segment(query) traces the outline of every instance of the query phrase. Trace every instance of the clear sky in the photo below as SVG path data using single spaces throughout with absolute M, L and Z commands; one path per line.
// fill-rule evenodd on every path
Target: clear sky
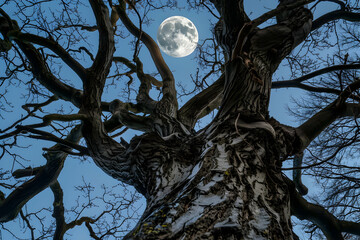
M 78 194 L 74 189 L 75 186 L 83 183 L 83 181 L 90 182 L 97 189 L 94 193 L 101 194 L 101 185 L 111 186 L 119 183 L 101 171 L 91 160 L 83 162 L 76 158 L 68 157 L 65 163 L 65 166 L 60 175 L 59 181 L 64 191 L 64 199 L 65 207 L 69 208 L 73 206 Z M 191 20 L 195 25 L 199 33 L 199 41 L 200 43 L 211 36 L 210 27 L 210 23 L 215 23 L 216 19 L 204 10 L 201 12 L 189 9 L 180 1 L 179 5 L 180 9 L 163 11 L 159 10 L 153 13 L 149 13 L 149 17 L 152 19 L 149 25 L 144 25 L 142 29 L 155 39 L 158 27 L 162 21 L 171 16 L 183 16 Z M 294 126 L 298 124 L 286 111 L 287 104 L 290 102 L 290 98 L 305 94 L 301 91 L 291 89 L 273 90 L 270 105 L 270 114 L 283 123 Z M 183 58 L 174 58 L 163 54 L 165 60 L 174 74 L 176 81 L 189 88 L 193 87 L 191 81 L 190 74 L 196 74 L 197 63 L 195 53 Z M 44 164 L 45 160 L 41 155 L 43 147 L 49 147 L 53 144 L 39 140 L 30 140 L 25 138 L 21 138 L 25 146 L 30 145 L 30 147 L 20 150 L 26 157 L 29 161 L 25 163 L 25 167 L 29 166 L 36 167 Z M 0 129 L 5 127 L 24 113 L 17 110 L 17 107 L 24 102 L 22 95 L 25 92 L 17 90 L 18 86 L 8 86 L 8 90 L 12 91 L 11 100 L 14 106 L 14 112 L 6 114 L 6 118 L 0 121 Z M 250 17 L 254 18 L 267 11 L 276 7 L 277 0 L 246 0 L 245 5 Z M 52 206 L 52 196 L 51 191 L 47 189 L 31 200 L 27 205 L 28 210 L 37 210 L 45 206 L 46 207 Z M 115 56 L 124 56 L 132 59 L 132 53 L 127 41 L 134 39 L 123 29 L 126 39 L 120 41 L 116 46 L 116 52 Z M 152 74 L 155 70 L 154 65 L 144 45 L 141 49 L 140 58 L 144 64 L 144 71 Z M 120 97 L 121 93 L 120 89 L 126 85 L 125 80 L 122 86 L 110 86 L 105 93 L 104 100 L 112 100 Z M 65 238 L 69 239 L 89 239 L 88 230 L 83 227 L 67 232 L 72 235 Z M 80 86 L 80 81 L 65 66 L 61 74 L 66 75 L 73 85 Z M 13 162 L 9 156 L 2 160 L 0 167 L 11 169 Z M 83 11 L 89 21 L 94 21 L 90 8 L 84 8 Z M 289 77 L 286 72 L 278 71 L 275 76 L 280 79 Z M 88 40 L 93 43 L 95 52 L 97 43 L 96 32 Z M 134 131 L 129 131 L 123 136 L 128 142 L 136 132 Z M 10 228 L 15 228 L 19 223 L 18 219 L 7 225 Z M 2 235 L 3 239 L 12 239 L 12 237 L 2 229 Z M 179 101 L 180 106 L 184 104 L 187 98 L 184 98 Z M 21 168 L 20 164 L 14 164 L 13 170 Z M 138 203 L 144 207 L 145 205 L 144 199 Z M 23 236 L 29 238 L 29 232 L 26 232 Z M 4 70 L 0 64 L 0 72 L 3 74 Z M 133 21 L 137 24 L 137 18 L 132 17 Z M 11 13 L 11 9 L 7 8 L 7 12 Z M 312 183 L 310 181 L 304 183 Z

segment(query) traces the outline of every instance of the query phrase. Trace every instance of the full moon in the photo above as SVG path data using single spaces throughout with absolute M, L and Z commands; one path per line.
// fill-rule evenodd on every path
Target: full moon
M 198 32 L 194 24 L 188 19 L 184 17 L 180 16 L 173 16 L 164 20 L 160 25 L 158 29 L 157 36 L 157 42 L 161 50 L 168 55 L 174 57 L 183 57 L 187 56 L 192 53 L 195 49 L 197 45 L 198 39 Z

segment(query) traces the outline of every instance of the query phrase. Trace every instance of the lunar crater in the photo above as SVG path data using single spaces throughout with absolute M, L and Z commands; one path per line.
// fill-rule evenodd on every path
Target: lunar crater
M 157 41 L 160 48 L 163 52 L 170 56 L 175 57 L 184 57 L 190 55 L 196 48 L 198 40 L 198 32 L 194 24 L 188 19 L 184 17 L 180 16 L 174 16 L 169 18 L 168 18 L 162 22 L 158 29 L 157 36 Z

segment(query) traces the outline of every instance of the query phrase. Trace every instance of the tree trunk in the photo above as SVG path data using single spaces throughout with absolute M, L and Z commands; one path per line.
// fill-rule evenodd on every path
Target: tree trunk
M 189 133 L 177 119 L 176 111 L 172 111 L 176 105 L 166 98 L 158 103 L 154 112 L 151 116 L 151 131 L 133 139 L 128 146 L 122 146 L 108 137 L 101 126 L 100 105 L 96 108 L 90 101 L 84 101 L 84 109 L 95 116 L 84 122 L 83 132 L 92 158 L 106 173 L 132 185 L 147 198 L 147 207 L 137 226 L 124 239 L 284 239 L 289 240 L 298 238 L 292 233 L 289 190 L 281 171 L 282 161 L 300 149 L 295 130 L 287 129 L 279 125 L 275 120 L 269 119 L 268 112 L 272 76 L 281 61 L 306 35 L 307 25 L 311 24 L 312 15 L 307 9 L 299 8 L 295 14 L 285 22 L 262 29 L 253 27 L 243 11 L 242 1 L 222 1 L 217 4 L 224 17 L 218 22 L 217 38 L 224 50 L 228 60 L 224 69 L 225 76 L 223 97 L 218 114 L 209 126 L 195 135 Z M 278 34 L 282 37 L 269 44 L 262 43 Z M 96 93 L 88 95 L 99 103 L 100 99 Z
M 138 153 L 153 155 L 150 162 L 149 155 L 145 158 L 148 169 L 153 169 L 152 174 L 146 177 L 147 191 L 147 207 L 142 218 L 134 230 L 123 239 L 294 239 L 290 219 L 290 207 L 288 190 L 280 171 L 281 157 L 286 151 L 283 134 L 277 131 L 267 122 L 260 122 L 249 124 L 237 119 L 230 119 L 219 125 L 205 130 L 193 138 L 187 140 L 174 137 L 166 140 L 158 138 L 154 142 L 154 135 L 145 135 L 130 144 L 138 146 L 134 150 Z M 156 151 L 155 145 L 162 147 Z

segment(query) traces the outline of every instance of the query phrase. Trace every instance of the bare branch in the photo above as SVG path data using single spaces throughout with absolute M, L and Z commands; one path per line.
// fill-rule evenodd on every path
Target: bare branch
M 324 74 L 329 73 L 334 71 L 345 70 L 356 69 L 360 69 L 360 64 L 347 64 L 343 65 L 336 65 L 324 68 L 310 73 L 295 79 L 291 80 L 280 81 L 274 82 L 272 84 L 272 89 L 289 88 L 293 87 L 302 89 L 313 92 L 319 92 L 330 93 L 338 95 L 342 94 L 340 90 L 322 87 L 316 87 L 307 85 L 302 83 L 303 82 L 307 80 L 318 76 Z M 358 100 L 360 100 L 357 96 L 356 96 L 351 95 L 350 98 Z
M 189 100 L 178 112 L 179 118 L 183 123 L 191 128 L 195 125 L 196 121 L 201 118 L 208 114 L 220 105 L 222 98 L 222 94 L 224 86 L 225 80 L 225 76 L 221 74 L 221 77 L 210 86 Z
M 63 200 L 63 191 L 58 181 L 56 181 L 50 185 L 50 188 L 53 193 L 54 197 L 53 208 L 53 215 L 52 215 L 55 219 L 56 223 L 56 227 L 54 235 L 54 240 L 62 240 L 65 233 L 67 229 L 66 228 L 65 216 L 64 215 L 65 212 Z
M 112 60 L 113 54 L 115 50 L 114 43 L 114 34 L 112 26 L 110 21 L 108 9 L 105 5 L 102 0 L 89 0 L 94 13 L 96 20 L 98 28 L 99 34 L 99 42 L 98 51 L 93 64 L 91 68 L 90 68 L 97 76 L 101 76 L 103 80 L 103 84 L 112 64 Z
M 73 142 L 66 139 L 62 139 L 50 133 L 43 131 L 32 128 L 34 127 L 24 126 L 17 126 L 17 128 L 23 132 L 28 132 L 33 133 L 38 135 L 29 135 L 28 137 L 36 139 L 40 139 L 45 140 L 56 142 L 60 144 L 69 147 L 67 148 L 72 148 L 78 150 L 81 154 L 86 155 L 88 155 L 88 150 L 87 148 L 77 144 Z
M 162 77 L 163 87 L 163 98 L 168 98 L 172 104 L 177 108 L 177 104 L 175 84 L 174 76 L 162 57 L 160 50 L 158 46 L 152 38 L 146 33 L 139 30 L 131 21 L 128 17 L 125 11 L 125 6 L 123 1 L 118 1 L 123 4 L 116 6 L 116 9 L 122 22 L 129 31 L 132 34 L 141 40 L 145 45 L 148 49 L 157 69 Z
M 76 106 L 80 107 L 80 100 L 81 92 L 78 90 L 62 82 L 53 75 L 49 70 L 45 61 L 42 56 L 39 52 L 34 46 L 19 39 L 14 40 L 23 52 L 29 61 L 32 67 L 31 70 L 33 74 L 41 84 L 45 87 L 51 92 L 60 98 L 72 102 Z M 14 27 L 10 20 L 6 20 L 8 24 L 2 24 L 0 30 L 4 37 L 7 37 L 8 32 L 12 30 L 18 31 L 18 28 Z M 0 17 L 3 21 L 7 18 Z M 3 15 L 5 14 L 2 10 L 1 14 Z
M 360 80 L 356 80 L 342 91 L 338 98 L 332 103 L 325 108 L 320 111 L 300 126 L 296 130 L 302 142 L 301 151 L 305 149 L 310 143 L 314 139 L 327 127 L 332 123 L 339 117 L 342 116 L 346 108 L 346 104 L 345 102 L 352 94 L 356 90 L 360 88 Z
M 84 67 L 72 57 L 70 55 L 66 50 L 55 41 L 52 38 L 48 39 L 32 34 L 26 33 L 22 33 L 19 31 L 12 31 L 7 34 L 7 35 L 10 39 L 14 39 L 22 41 L 30 42 L 36 44 L 46 47 L 50 49 L 60 57 L 83 81 L 86 79 L 86 71 Z
M 18 169 L 13 172 L 12 175 L 15 178 L 19 178 L 33 176 L 38 174 L 43 168 L 44 167 L 35 167 L 37 168 L 27 167 L 29 168 L 22 169 Z
M 339 240 L 344 239 L 341 233 L 345 232 L 358 235 L 360 234 L 360 223 L 356 223 L 347 221 L 343 221 L 339 220 L 327 210 L 321 206 L 314 204 L 310 203 L 301 196 L 295 189 L 295 187 L 288 178 L 287 180 L 290 192 L 291 214 L 302 220 L 306 219 L 316 224 L 320 228 L 327 238 L 329 240 Z
M 69 148 L 59 144 L 56 144 L 51 148 L 58 151 L 49 152 L 43 155 L 48 160 L 43 169 L 38 172 L 35 177 L 24 183 L 13 191 L 12 193 L 3 200 L 0 200 L 0 222 L 4 222 L 9 221 L 13 219 L 17 216 L 21 209 L 30 199 L 43 190 L 56 180 L 62 169 L 65 160 L 68 155 L 61 150 L 65 149 L 69 149 Z M 66 140 L 70 142 L 75 143 L 79 141 L 81 137 L 81 126 L 77 126 L 71 131 Z
M 301 172 L 301 168 L 298 168 L 302 166 L 302 162 L 304 154 L 302 153 L 298 154 L 297 153 L 294 157 L 293 164 L 294 167 L 293 172 L 293 181 L 295 185 L 296 188 L 301 195 L 305 195 L 308 193 L 308 189 L 302 182 L 301 176 L 302 176 Z
M 324 15 L 313 21 L 312 27 L 311 31 L 313 31 L 332 21 L 343 19 L 344 20 L 352 22 L 359 22 L 360 20 L 360 13 L 356 13 L 342 10 L 338 10 L 331 12 Z
M 334 71 L 342 70 L 359 69 L 360 69 L 360 64 L 349 64 L 347 65 L 336 65 L 332 66 L 317 70 L 308 74 L 302 76 L 298 78 L 291 80 L 282 81 L 274 82 L 272 86 L 272 88 L 280 88 L 280 86 L 284 87 L 286 85 L 290 85 L 293 83 L 300 83 L 304 81 L 318 76 L 324 74 Z
M 116 100 L 111 103 L 110 108 L 114 118 L 118 118 L 116 119 L 123 125 L 132 129 L 138 130 L 140 131 L 147 132 L 151 131 L 151 123 L 150 119 L 146 117 L 142 117 L 131 113 L 125 108 L 126 104 L 125 104 L 119 100 Z

